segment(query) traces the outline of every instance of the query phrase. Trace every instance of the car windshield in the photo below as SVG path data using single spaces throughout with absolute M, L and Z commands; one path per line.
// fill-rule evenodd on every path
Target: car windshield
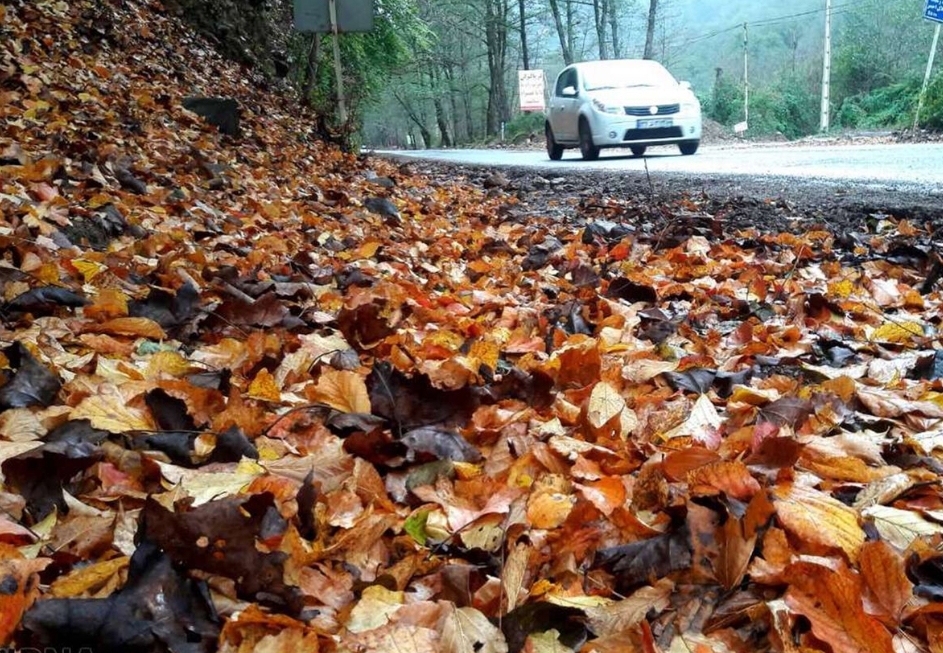
M 600 63 L 588 66 L 582 71 L 584 88 L 588 91 L 625 88 L 644 86 L 658 86 L 671 85 L 677 83 L 673 76 L 659 64 L 652 62 L 635 62 L 631 63 L 607 62 Z

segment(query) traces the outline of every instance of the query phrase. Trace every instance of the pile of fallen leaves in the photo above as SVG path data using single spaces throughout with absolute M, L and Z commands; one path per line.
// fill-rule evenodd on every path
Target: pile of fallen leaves
M 918 652 L 943 650 L 943 505 L 937 449 L 943 446 L 943 355 L 939 354 L 940 272 L 926 227 L 884 216 L 862 224 L 861 233 L 766 234 L 735 229 L 691 201 L 633 211 L 624 199 L 603 196 L 574 206 L 570 219 L 548 222 L 506 193 L 413 178 L 386 162 L 357 160 L 309 139 L 312 124 L 285 98 L 219 58 L 151 0 L 6 0 L 0 7 L 0 339 L 0 644 L 107 651 L 426 652 Z M 191 96 L 233 97 L 242 106 L 241 137 L 225 136 L 182 107 Z

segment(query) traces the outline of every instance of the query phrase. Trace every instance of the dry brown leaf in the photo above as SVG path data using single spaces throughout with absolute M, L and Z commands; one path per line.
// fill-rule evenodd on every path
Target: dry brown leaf
M 913 585 L 907 577 L 903 559 L 883 541 L 867 542 L 862 549 L 860 562 L 862 578 L 882 612 L 871 612 L 893 628 L 901 620 L 905 607 L 914 600 Z
M 52 597 L 59 598 L 73 598 L 100 591 L 102 587 L 113 582 L 116 576 L 128 568 L 131 559 L 125 555 L 76 570 L 66 576 L 58 578 L 51 586 L 49 592 Z
M 590 607 L 585 610 L 588 623 L 594 633 L 600 637 L 624 634 L 644 620 L 649 611 L 662 612 L 669 604 L 669 599 L 674 590 L 674 583 L 668 579 L 662 579 L 653 586 L 641 588 L 625 599 L 615 601 L 606 606 Z
M 471 607 L 459 608 L 452 606 L 447 613 L 441 628 L 441 653 L 508 653 L 508 647 L 503 633 L 499 630 L 479 611 Z

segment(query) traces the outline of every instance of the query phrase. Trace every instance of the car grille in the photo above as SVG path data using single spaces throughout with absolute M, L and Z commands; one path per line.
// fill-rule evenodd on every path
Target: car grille
M 672 104 L 668 105 L 658 105 L 658 110 L 657 114 L 651 114 L 651 105 L 647 106 L 643 106 L 625 107 L 625 111 L 626 115 L 635 116 L 647 116 L 656 115 L 660 116 L 676 114 L 680 112 L 680 104 Z
M 663 128 L 637 129 L 631 129 L 627 130 L 624 139 L 626 141 L 651 140 L 674 138 L 680 138 L 684 135 L 681 127 L 665 127 Z

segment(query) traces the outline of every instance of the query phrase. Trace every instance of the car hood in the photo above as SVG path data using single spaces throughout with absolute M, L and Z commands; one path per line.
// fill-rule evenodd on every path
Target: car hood
M 597 99 L 605 104 L 619 106 L 644 106 L 670 104 L 692 101 L 694 96 L 679 86 L 675 87 L 661 86 L 659 87 L 639 87 L 619 89 L 605 89 L 589 92 L 590 98 Z

